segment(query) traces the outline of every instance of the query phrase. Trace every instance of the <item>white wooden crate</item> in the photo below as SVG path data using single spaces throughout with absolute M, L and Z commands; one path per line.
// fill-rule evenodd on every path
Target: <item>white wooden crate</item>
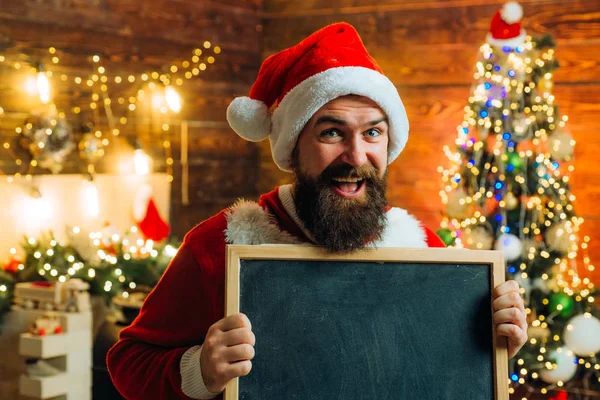
M 92 382 L 91 375 L 91 371 L 77 374 L 73 373 L 62 373 L 58 375 L 49 377 L 30 377 L 26 375 L 21 375 L 19 384 L 20 388 L 20 394 L 26 396 L 38 399 L 50 399 L 58 396 L 63 397 L 68 400 L 80 400 L 80 395 L 90 395 Z
M 20 335 L 19 346 L 19 352 L 22 356 L 45 359 L 65 355 L 69 353 L 88 350 L 92 348 L 92 335 L 90 330 L 85 331 L 80 331 L 51 335 L 40 336 L 24 333 Z

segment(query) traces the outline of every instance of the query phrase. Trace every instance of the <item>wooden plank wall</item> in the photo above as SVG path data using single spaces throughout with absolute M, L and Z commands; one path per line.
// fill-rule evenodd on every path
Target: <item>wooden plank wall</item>
M 179 139 L 175 125 L 168 134 L 154 136 L 141 124 L 133 124 L 132 131 L 124 130 L 122 142 L 143 131 L 142 140 L 158 158 L 157 169 L 165 169 L 161 143 L 166 137 L 172 141 L 174 168 L 171 217 L 174 233 L 180 237 L 196 223 L 241 197 L 253 198 L 290 178 L 273 167 L 267 141 L 257 145 L 238 139 L 225 122 L 225 109 L 234 96 L 246 94 L 256 75 L 261 60 L 274 52 L 294 44 L 315 30 L 335 21 L 348 21 L 357 28 L 370 51 L 397 87 L 407 108 L 411 125 L 411 138 L 405 151 L 390 169 L 390 199 L 393 204 L 408 209 L 430 226 L 435 228 L 440 220 L 441 206 L 438 195 L 440 184 L 437 168 L 443 162 L 442 147 L 452 142 L 470 91 L 472 71 L 478 48 L 483 42 L 492 16 L 503 1 L 465 0 L 426 1 L 392 0 L 308 0 L 301 2 L 289 0 L 237 0 L 228 2 L 180 0 L 159 1 L 107 0 L 2 0 L 0 11 L 0 48 L 5 52 L 33 51 L 42 54 L 51 46 L 62 50 L 61 61 L 67 74 L 90 68 L 86 56 L 100 54 L 111 68 L 140 71 L 159 68 L 183 57 L 206 40 L 221 46 L 223 50 L 213 65 L 185 86 L 183 118 L 211 122 L 211 127 L 190 128 L 190 206 L 182 206 Z M 600 115 L 600 4 L 597 0 L 575 0 L 567 3 L 557 0 L 524 0 L 525 28 L 534 33 L 551 32 L 557 41 L 556 55 L 563 65 L 555 76 L 555 99 L 570 118 L 570 128 L 576 140 L 576 170 L 572 180 L 578 213 L 586 220 L 582 231 L 592 237 L 591 260 L 600 260 L 600 211 L 594 206 L 600 199 L 600 176 L 596 155 L 600 149 L 600 140 L 595 123 Z M 21 117 L 14 84 L 0 66 L 0 103 L 7 115 L 0 123 L 0 135 L 3 141 L 14 134 L 14 126 Z M 13 162 L 0 148 L 0 168 L 8 173 Z M 67 101 L 78 95 L 76 87 L 68 87 L 59 97 L 59 101 Z M 77 167 L 69 163 L 65 172 L 75 172 Z
M 113 162 L 111 156 L 119 146 L 130 148 L 136 136 L 140 139 L 145 149 L 155 157 L 155 170 L 165 171 L 165 156 L 162 144 L 165 139 L 170 139 L 174 160 L 171 217 L 173 232 L 180 238 L 197 223 L 232 203 L 240 196 L 255 197 L 256 189 L 258 147 L 237 138 L 225 122 L 225 109 L 235 94 L 248 92 L 260 63 L 260 47 L 259 0 L 235 0 L 224 2 L 214 0 L 147 0 L 142 2 L 133 0 L 0 0 L 0 53 L 9 58 L 22 53 L 51 65 L 47 48 L 56 47 L 61 62 L 51 68 L 71 76 L 88 76 L 91 67 L 90 56 L 100 54 L 107 71 L 124 75 L 156 70 L 162 72 L 177 60 L 189 60 L 196 46 L 204 50 L 203 43 L 208 41 L 223 48 L 214 63 L 180 89 L 184 103 L 181 118 L 202 122 L 200 127 L 189 126 L 190 206 L 182 205 L 180 154 L 180 137 L 177 125 L 173 125 L 168 133 L 153 132 L 147 121 L 134 119 L 121 129 L 121 136 L 108 146 L 105 162 L 97 168 L 100 172 L 111 170 L 105 165 Z M 13 69 L 0 65 L 0 104 L 4 109 L 6 118 L 0 119 L 0 140 L 14 142 L 16 126 L 23 123 L 27 107 Z M 65 83 L 55 97 L 57 105 L 67 107 L 78 101 L 89 104 L 89 97 L 74 84 Z M 0 149 L 0 167 L 4 173 L 15 173 L 15 162 L 4 149 Z M 63 172 L 77 173 L 81 169 L 72 156 Z M 74 125 L 85 119 L 69 115 Z M 117 107 L 116 100 L 119 93 L 113 93 L 113 106 Z M 33 173 L 48 173 L 41 169 Z
M 442 210 L 438 193 L 441 187 L 437 166 L 444 164 L 443 146 L 452 144 L 456 134 L 456 126 L 462 122 L 463 112 L 471 88 L 473 68 L 493 15 L 504 1 L 498 0 L 360 0 L 307 0 L 300 2 L 289 0 L 263 0 L 263 59 L 273 53 L 294 44 L 314 31 L 333 22 L 346 21 L 355 26 L 370 52 L 397 87 L 406 107 L 411 127 L 410 138 L 407 147 L 390 169 L 389 201 L 394 205 L 406 208 L 432 228 L 438 227 Z M 596 283 L 600 284 L 600 209 L 596 206 L 600 200 L 600 164 L 597 156 L 600 151 L 600 135 L 597 121 L 600 117 L 600 2 L 596 0 L 522 0 L 525 18 L 523 26 L 531 33 L 552 33 L 557 41 L 556 55 L 562 66 L 555 75 L 555 101 L 569 118 L 570 129 L 578 144 L 576 148 L 576 169 L 572 179 L 572 191 L 577 197 L 576 210 L 585 220 L 582 232 L 592 237 L 590 256 L 598 267 L 594 275 Z M 265 189 L 275 182 L 284 182 L 290 178 L 273 169 L 266 145 L 261 154 L 261 189 Z

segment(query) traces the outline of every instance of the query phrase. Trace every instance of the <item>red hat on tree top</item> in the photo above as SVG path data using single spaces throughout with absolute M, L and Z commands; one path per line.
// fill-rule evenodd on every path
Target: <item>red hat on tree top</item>
M 492 20 L 490 30 L 487 37 L 488 43 L 501 47 L 508 47 L 515 48 L 525 42 L 526 32 L 521 26 L 520 22 L 523 15 L 523 11 L 521 6 L 518 2 L 512 1 L 504 4 L 501 9 L 497 11 Z
M 239 136 L 251 141 L 259 141 L 269 137 L 274 161 L 281 170 L 291 171 L 291 156 L 299 135 L 308 121 L 322 106 L 339 97 L 352 94 L 366 97 L 378 104 L 388 117 L 389 127 L 388 163 L 392 162 L 401 152 L 407 142 L 409 126 L 404 106 L 395 87 L 368 53 L 355 29 L 347 23 L 337 23 L 325 27 L 309 36 L 296 45 L 268 57 L 261 66 L 258 76 L 247 97 L 237 97 L 228 107 L 227 118 L 230 125 Z

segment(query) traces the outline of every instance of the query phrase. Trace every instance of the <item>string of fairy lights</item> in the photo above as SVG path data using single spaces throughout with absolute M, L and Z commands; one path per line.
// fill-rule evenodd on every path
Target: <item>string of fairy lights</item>
M 221 52 L 221 48 L 205 40 L 200 47 L 193 49 L 189 58 L 171 63 L 163 67 L 134 73 L 122 72 L 122 66 L 110 68 L 110 58 L 97 55 L 87 57 L 90 68 L 87 73 L 80 67 L 74 69 L 60 62 L 70 56 L 54 47 L 49 47 L 43 56 L 28 56 L 26 63 L 21 55 L 0 54 L 0 66 L 16 77 L 24 76 L 24 82 L 19 86 L 18 95 L 25 94 L 34 106 L 48 110 L 40 130 L 38 121 L 17 122 L 14 131 L 19 137 L 37 130 L 50 137 L 62 129 L 66 131 L 66 119 L 90 121 L 82 131 L 78 147 L 80 159 L 85 163 L 85 172 L 92 180 L 96 170 L 96 163 L 110 151 L 109 145 L 126 129 L 144 132 L 161 144 L 164 151 L 167 180 L 172 183 L 174 159 L 169 135 L 172 125 L 179 123 L 177 115 L 183 107 L 180 91 L 185 90 L 186 84 L 207 70 Z M 84 243 L 86 258 L 71 249 L 72 243 L 64 244 L 53 238 L 49 241 L 29 237 L 22 245 L 27 259 L 15 265 L 15 272 L 24 274 L 30 272 L 38 278 L 63 282 L 71 278 L 84 277 L 91 280 L 101 279 L 104 292 L 128 297 L 128 291 L 136 288 L 139 283 L 121 265 L 127 261 L 143 260 L 147 262 L 170 260 L 177 251 L 176 245 L 144 240 L 137 227 L 133 225 L 124 236 L 104 230 L 85 234 L 80 227 L 70 228 L 67 241 Z M 46 135 L 41 137 L 31 134 L 28 150 L 31 156 L 29 161 L 21 156 L 16 146 L 8 139 L 1 145 L 15 164 L 17 172 L 9 175 L 0 170 L 10 184 L 22 179 L 31 182 L 36 168 L 45 168 L 57 173 L 61 168 L 52 169 L 55 165 L 38 155 L 50 147 Z M 139 175 L 146 175 L 152 172 L 152 159 L 144 152 L 137 137 L 133 153 L 133 172 Z M 9 294 L 11 282 L 0 279 L 0 297 Z M 0 107 L 0 119 L 21 113 Z M 10 256 L 17 257 L 17 248 L 10 248 Z M 69 99 L 57 99 L 64 91 Z M 67 90 L 74 87 L 77 96 Z M 60 109 L 56 104 L 69 105 Z M 125 289 L 118 293 L 116 287 Z M 5 128 L 9 122 L 3 121 Z
M 496 48 L 487 43 L 482 46 L 473 77 L 476 82 L 464 111 L 464 120 L 457 128 L 456 151 L 445 145 L 444 152 L 450 162 L 448 167 L 439 166 L 443 184 L 440 194 L 447 213 L 442 222 L 440 231 L 445 242 L 452 246 L 487 250 L 493 247 L 504 252 L 508 271 L 522 286 L 521 293 L 527 296 L 531 288 L 552 287 L 552 293 L 545 293 L 540 303 L 551 312 L 537 313 L 534 305 L 527 303 L 526 311 L 532 327 L 546 333 L 538 337 L 530 337 L 529 344 L 535 353 L 533 361 L 523 357 L 516 359 L 518 368 L 511 376 L 511 383 L 525 385 L 532 380 L 540 379 L 548 384 L 538 390 L 543 394 L 566 383 L 555 373 L 560 363 L 551 360 L 562 357 L 564 333 L 547 330 L 556 318 L 564 314 L 569 303 L 553 304 L 555 292 L 573 297 L 584 318 L 592 319 L 595 286 L 588 277 L 580 278 L 577 261 L 579 251 L 586 271 L 594 271 L 588 252 L 590 238 L 586 235 L 579 244 L 579 231 L 584 219 L 575 215 L 573 204 L 575 196 L 569 192 L 570 175 L 574 172 L 573 157 L 574 141 L 565 129 L 569 118 L 558 111 L 552 91 L 552 71 L 558 67 L 552 45 L 543 46 L 528 37 L 523 44 L 514 48 Z M 600 362 L 595 353 L 574 355 L 571 351 L 568 356 L 600 382 Z M 565 325 L 565 334 L 574 330 L 573 323 Z M 534 386 L 528 386 L 528 393 L 534 393 Z
M 84 133 L 82 141 L 79 146 L 81 158 L 87 163 L 87 173 L 93 175 L 95 171 L 95 164 L 104 154 L 113 137 L 119 136 L 124 126 L 136 119 L 134 114 L 137 110 L 142 112 L 143 117 L 137 117 L 137 121 L 149 122 L 151 133 L 157 137 L 163 136 L 162 145 L 165 156 L 166 172 L 170 183 L 173 179 L 173 161 L 171 143 L 168 136 L 174 116 L 179 113 L 182 107 L 182 100 L 178 91 L 184 88 L 186 82 L 198 76 L 216 61 L 216 56 L 221 53 L 221 48 L 205 41 L 201 47 L 194 49 L 189 59 L 175 62 L 162 68 L 139 73 L 115 73 L 110 71 L 100 55 L 92 55 L 89 59 L 91 70 L 87 75 L 79 73 L 69 73 L 61 69 L 61 52 L 54 47 L 49 47 L 45 58 L 51 61 L 47 64 L 37 62 L 27 64 L 20 60 L 14 61 L 0 54 L 0 66 L 7 66 L 15 71 L 28 71 L 28 76 L 23 87 L 24 92 L 34 97 L 38 97 L 41 104 L 54 108 L 48 129 L 49 133 L 60 121 L 65 119 L 67 113 L 77 116 L 83 112 L 89 112 L 93 121 L 93 130 L 88 134 Z M 73 104 L 69 110 L 57 110 L 53 103 L 54 91 L 69 84 L 74 84 L 84 93 L 89 94 L 89 101 Z M 28 163 L 17 155 L 9 141 L 4 141 L 3 146 L 18 168 L 18 172 L 7 178 L 10 183 L 22 176 L 30 182 L 35 168 L 40 167 L 40 163 L 35 157 Z M 150 160 L 144 153 L 136 139 L 134 162 L 136 172 L 142 174 L 149 169 L 148 164 Z M 14 127 L 16 134 L 23 134 L 24 130 L 32 128 L 32 124 L 28 122 L 23 126 Z M 41 141 L 36 145 L 41 149 L 45 148 L 45 143 Z M 116 99 L 112 97 L 112 93 L 120 93 Z M 3 108 L 0 117 L 4 114 Z

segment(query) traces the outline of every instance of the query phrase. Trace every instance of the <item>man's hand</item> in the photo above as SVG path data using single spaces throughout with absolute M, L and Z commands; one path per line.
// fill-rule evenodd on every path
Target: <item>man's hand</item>
M 210 392 L 217 393 L 223 391 L 228 381 L 234 378 L 247 375 L 253 366 L 250 360 L 254 357 L 255 336 L 251 330 L 251 324 L 246 315 L 239 313 L 222 319 L 213 324 L 209 329 L 202 347 L 200 358 L 201 368 L 205 386 Z
M 494 324 L 496 328 L 497 335 L 508 337 L 508 357 L 513 358 L 527 341 L 527 329 L 526 314 L 523 300 L 520 295 L 519 290 L 519 284 L 515 281 L 507 281 L 496 287 L 492 294 L 492 304 L 494 312 L 493 316 Z

